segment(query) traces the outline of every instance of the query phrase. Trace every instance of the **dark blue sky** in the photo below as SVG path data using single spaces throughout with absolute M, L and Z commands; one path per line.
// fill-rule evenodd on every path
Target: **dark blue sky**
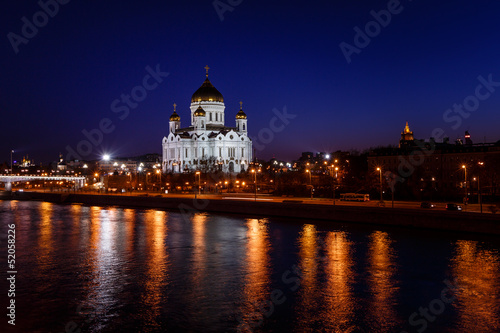
M 59 7 L 59 12 L 25 44 L 19 44 L 17 55 L 8 37 L 9 32 L 22 36 L 23 16 L 33 23 L 33 16 L 42 9 L 36 1 L 8 1 L 1 10 L 0 106 L 3 121 L 0 145 L 0 161 L 10 160 L 10 148 L 16 149 L 18 158 L 27 153 L 38 162 L 55 160 L 60 151 L 66 155 L 68 145 L 76 150 L 78 143 L 86 139 L 81 130 L 97 129 L 102 119 L 111 119 L 113 128 L 85 159 L 97 158 L 104 152 L 125 156 L 161 151 L 161 138 L 166 135 L 173 102 L 177 103 L 183 126 L 188 126 L 190 97 L 204 80 L 204 65 L 210 65 L 210 80 L 226 98 L 226 125 L 232 126 L 241 99 L 248 117 L 250 137 L 258 137 L 260 131 L 269 126 L 275 108 L 297 116 L 256 155 L 261 158 L 294 159 L 303 151 L 360 150 L 378 145 L 397 144 L 406 120 L 418 138 L 429 138 L 434 128 L 442 128 L 452 141 L 469 129 L 475 142 L 500 140 L 500 86 L 479 104 L 467 119 L 455 112 L 447 115 L 455 120 L 446 122 L 443 118 L 446 110 L 475 94 L 479 75 L 500 82 L 500 2 L 491 0 L 457 1 L 406 0 L 401 2 L 390 22 L 348 63 L 339 46 L 343 42 L 354 45 L 355 26 L 362 28 L 374 19 L 370 12 L 386 9 L 391 1 L 243 1 L 220 18 L 211 1 L 72 1 Z M 169 75 L 122 121 L 111 109 L 112 102 L 142 83 L 148 65 L 154 69 L 157 65 Z M 482 96 L 489 92 L 482 87 Z

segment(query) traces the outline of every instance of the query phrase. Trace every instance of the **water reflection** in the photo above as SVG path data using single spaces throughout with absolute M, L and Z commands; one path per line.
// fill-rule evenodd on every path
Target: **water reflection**
M 54 249 L 53 230 L 53 204 L 46 202 L 41 202 L 39 208 L 40 221 L 39 226 L 38 247 L 37 256 L 37 260 L 39 267 L 40 276 L 44 276 L 47 270 L 53 269 L 53 253 Z
M 120 279 L 121 260 L 117 251 L 117 241 L 116 232 L 118 225 L 116 218 L 117 212 L 117 208 L 108 208 L 92 207 L 90 213 L 90 244 L 91 248 L 88 254 L 88 265 L 91 278 L 86 285 L 86 297 L 79 309 L 81 313 L 91 314 L 91 318 L 95 319 L 92 325 L 94 325 L 94 330 L 98 330 L 102 329 L 110 318 L 110 311 L 115 308 L 118 301 L 117 296 L 120 292 L 123 286 Z
M 353 292 L 353 286 L 356 276 L 354 271 L 353 248 L 353 243 L 349 241 L 347 233 L 343 232 L 329 232 L 325 240 L 326 254 L 325 266 L 326 284 L 323 292 L 325 309 L 322 313 L 321 320 L 323 321 L 325 329 L 332 332 L 343 332 L 354 323 L 355 299 Z
M 370 330 L 384 332 L 393 331 L 398 322 L 396 308 L 396 298 L 399 288 L 399 283 L 395 278 L 396 269 L 395 262 L 395 255 L 392 246 L 392 241 L 387 232 L 375 231 L 369 237 L 368 262 L 368 267 L 369 279 L 368 284 L 371 295 L 370 303 L 368 307 L 370 312 L 369 321 Z
M 457 327 L 464 332 L 500 332 L 500 281 L 499 277 L 500 267 L 500 256 L 498 250 L 495 251 L 481 248 L 481 244 L 476 241 L 469 241 L 461 240 L 456 243 L 455 255 L 451 261 L 451 266 L 456 285 L 459 291 L 456 295 L 457 299 L 452 304 L 458 311 L 458 320 Z
M 269 277 L 270 273 L 270 257 L 269 259 L 270 244 L 268 230 L 268 219 L 246 219 L 247 234 L 246 255 L 244 263 L 244 276 L 243 299 L 241 313 L 241 317 L 239 320 L 238 327 L 240 331 L 248 331 L 261 325 L 264 319 L 269 313 L 270 309 L 267 303 L 270 299 L 270 292 L 269 287 L 270 281 Z
M 318 296 L 318 286 L 317 282 L 318 266 L 318 253 L 319 247 L 318 238 L 318 233 L 315 225 L 305 224 L 300 233 L 298 241 L 299 245 L 299 266 L 301 273 L 301 279 L 299 301 L 297 308 L 302 314 L 300 320 L 307 326 L 311 326 L 314 321 L 319 320 L 317 314 L 320 304 L 320 300 Z
M 146 261 L 147 269 L 144 283 L 145 290 L 141 298 L 143 304 L 143 308 L 141 312 L 141 317 L 144 322 L 145 330 L 157 330 L 161 327 L 160 322 L 161 303 L 165 301 L 166 296 L 163 292 L 166 280 L 168 256 L 166 252 L 165 244 L 165 240 L 167 232 L 166 221 L 166 213 L 163 211 L 156 211 L 150 210 L 145 215 L 146 228 L 145 232 L 147 249 Z

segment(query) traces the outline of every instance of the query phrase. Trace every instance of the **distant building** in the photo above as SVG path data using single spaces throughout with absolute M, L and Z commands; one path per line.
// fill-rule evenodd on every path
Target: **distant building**
M 247 117 L 240 102 L 240 109 L 235 116 L 236 127 L 225 127 L 225 107 L 223 95 L 214 87 L 208 78 L 208 65 L 206 78 L 202 85 L 191 97 L 190 118 L 191 125 L 187 127 L 181 127 L 181 117 L 177 114 L 175 103 L 173 113 L 170 118 L 168 135 L 162 139 L 162 167 L 164 172 L 172 172 L 176 173 L 200 170 L 211 171 L 220 170 L 224 172 L 236 173 L 247 169 L 252 160 L 252 142 L 248 136 Z
M 136 173 L 138 170 L 139 165 L 136 160 L 128 159 L 111 159 L 107 161 L 103 160 L 99 161 L 99 169 L 108 174 L 115 173 L 129 173 L 127 172 Z
M 414 144 L 414 138 L 413 133 L 410 129 L 407 121 L 406 124 L 406 125 L 402 133 L 401 132 L 401 137 L 399 147 L 401 148 L 410 146 Z
M 381 167 L 384 173 L 388 171 L 403 180 L 395 183 L 412 190 L 413 194 L 439 192 L 445 194 L 456 194 L 460 193 L 457 189 L 463 188 L 465 183 L 464 165 L 467 169 L 467 182 L 472 194 L 479 184 L 472 184 L 477 177 L 481 177 L 481 186 L 484 193 L 495 195 L 500 182 L 500 172 L 498 168 L 500 161 L 500 142 L 492 143 L 473 144 L 470 134 L 465 132 L 465 146 L 462 140 L 457 140 L 455 144 L 450 144 L 448 138 L 444 138 L 442 142 L 436 142 L 432 137 L 427 141 L 415 139 L 407 123 L 401 137 L 399 148 L 379 148 L 371 150 L 368 156 L 368 163 L 369 171 Z

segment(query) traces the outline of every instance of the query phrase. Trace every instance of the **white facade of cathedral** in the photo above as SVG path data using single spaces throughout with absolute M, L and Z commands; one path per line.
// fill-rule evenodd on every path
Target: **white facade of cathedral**
M 240 105 L 240 111 L 235 115 L 236 121 L 236 127 L 225 127 L 225 106 L 223 96 L 211 83 L 208 78 L 208 65 L 206 79 L 202 85 L 192 96 L 190 110 L 190 116 L 191 126 L 182 128 L 180 116 L 176 112 L 176 107 L 174 103 L 174 111 L 170 118 L 169 127 L 169 134 L 162 139 L 163 171 L 176 173 L 200 170 L 205 171 L 219 171 L 234 173 L 247 170 L 249 164 L 252 160 L 252 142 L 248 136 L 247 117 Z

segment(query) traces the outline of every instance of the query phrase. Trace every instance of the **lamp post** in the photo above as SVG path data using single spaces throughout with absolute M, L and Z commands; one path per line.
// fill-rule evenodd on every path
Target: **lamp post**
M 467 190 L 467 169 L 466 165 L 462 165 L 462 167 L 464 170 L 465 186 L 464 185 L 465 190 L 465 194 L 464 201 L 465 209 L 467 205 L 467 193 L 468 195 Z
M 335 196 L 336 190 L 336 184 L 338 169 L 340 168 L 336 167 L 334 169 L 334 165 L 332 163 L 332 178 L 333 196 L 333 205 L 337 204 L 336 203 L 336 194 Z M 335 169 L 335 175 L 334 177 L 333 172 Z
M 477 178 L 478 184 L 478 199 L 480 206 L 480 212 L 483 213 L 482 202 L 482 195 L 480 185 L 480 179 L 479 174 Z M 478 162 L 479 167 L 484 165 L 484 162 Z
M 254 173 L 254 182 L 255 190 L 254 201 L 256 201 L 257 195 L 257 173 L 256 169 L 252 169 L 251 172 Z
M 160 169 L 157 169 L 156 172 L 159 176 L 159 189 L 161 193 L 162 187 L 162 174 Z
M 376 170 L 379 171 L 380 177 L 380 202 L 383 202 L 382 184 L 382 169 L 379 167 L 378 166 Z
M 201 195 L 200 191 L 201 181 L 201 173 L 200 171 L 196 171 L 195 174 L 196 175 L 198 176 L 198 195 Z M 195 193 L 195 197 L 196 199 L 196 195 Z
M 313 199 L 313 189 L 312 182 L 311 171 L 308 169 L 306 169 L 306 173 L 310 174 L 309 175 L 310 180 L 311 192 L 311 199 Z

